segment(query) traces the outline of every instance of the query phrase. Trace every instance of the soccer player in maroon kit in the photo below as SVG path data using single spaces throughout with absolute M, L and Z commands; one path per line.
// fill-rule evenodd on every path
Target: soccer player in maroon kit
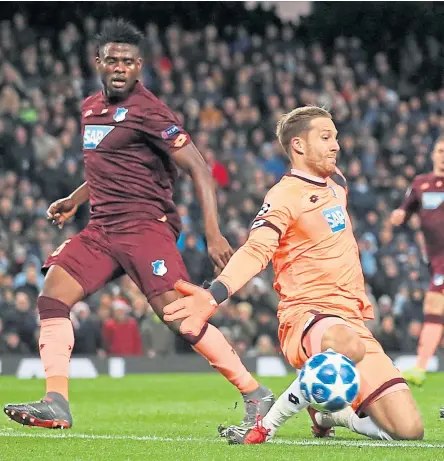
M 391 223 L 396 227 L 406 222 L 413 213 L 418 213 L 421 221 L 421 227 L 424 237 L 427 256 L 431 271 L 431 282 L 424 301 L 424 323 L 419 340 L 416 365 L 403 373 L 403 377 L 412 384 L 421 385 L 424 381 L 426 376 L 425 372 L 429 359 L 434 355 L 442 337 L 444 325 L 444 138 L 440 137 L 436 142 L 432 154 L 433 172 L 417 176 L 408 191 L 405 199 L 400 207 L 392 212 Z
M 51 428 L 69 428 L 73 424 L 68 401 L 69 362 L 74 341 L 69 312 L 74 304 L 124 273 L 128 274 L 144 294 L 159 317 L 163 319 L 163 308 L 180 296 L 173 288 L 177 280 L 187 278 L 187 273 L 176 244 L 180 229 L 180 219 L 172 199 L 177 164 L 192 177 L 203 212 L 209 254 L 220 270 L 225 266 L 234 251 L 219 231 L 214 187 L 206 163 L 173 112 L 142 85 L 139 79 L 142 67 L 140 48 L 142 36 L 135 27 L 122 19 L 109 21 L 98 38 L 97 70 L 102 80 L 104 90 L 89 97 L 83 102 L 81 115 L 86 182 L 68 197 L 55 202 L 48 208 L 48 218 L 61 227 L 65 221 L 74 215 L 79 205 L 89 199 L 91 207 L 91 217 L 86 229 L 64 243 L 45 261 L 43 269 L 46 273 L 45 284 L 37 302 L 41 323 L 39 347 L 46 375 L 46 396 L 40 401 L 27 404 L 9 404 L 3 409 L 11 419 L 22 424 Z M 252 424 L 258 414 L 264 416 L 274 401 L 272 392 L 258 383 L 246 369 L 238 356 L 218 329 L 207 323 L 198 335 L 194 335 L 178 321 L 166 324 L 183 337 L 241 392 L 245 403 L 244 424 Z

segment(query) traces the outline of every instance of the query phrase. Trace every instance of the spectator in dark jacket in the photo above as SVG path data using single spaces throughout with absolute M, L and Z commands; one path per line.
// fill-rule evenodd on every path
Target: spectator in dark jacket
M 400 335 L 395 326 L 394 319 L 391 315 L 386 315 L 382 320 L 381 324 L 379 328 L 375 333 L 375 337 L 379 342 L 385 351 L 391 352 L 392 351 L 400 351 L 402 346 Z
M 26 345 L 31 352 L 37 352 L 37 342 L 35 337 L 35 333 L 37 329 L 37 317 L 35 312 L 31 308 L 31 303 L 28 295 L 24 292 L 18 291 L 15 296 L 15 309 L 10 311 L 6 314 L 4 327 L 6 331 L 13 331 L 17 333 L 21 342 Z
M 78 302 L 71 308 L 71 319 L 73 324 L 75 341 L 74 345 L 73 354 L 92 355 L 104 355 L 102 336 L 99 320 L 93 316 L 91 314 L 89 306 L 84 302 Z

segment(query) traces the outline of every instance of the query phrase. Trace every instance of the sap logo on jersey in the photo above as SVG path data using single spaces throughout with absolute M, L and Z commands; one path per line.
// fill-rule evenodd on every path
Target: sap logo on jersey
M 433 210 L 438 208 L 443 202 L 444 204 L 444 192 L 424 192 L 422 195 L 422 206 L 424 210 Z
M 342 206 L 339 205 L 332 208 L 327 209 L 322 211 L 323 215 L 330 227 L 333 233 L 335 233 L 344 230 L 346 226 L 346 215 Z
M 111 126 L 93 125 L 86 125 L 85 127 L 83 139 L 83 149 L 96 149 L 101 142 L 115 127 Z

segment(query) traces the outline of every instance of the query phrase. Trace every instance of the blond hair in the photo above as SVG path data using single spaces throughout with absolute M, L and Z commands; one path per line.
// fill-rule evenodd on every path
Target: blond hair
M 277 123 L 276 135 L 285 152 L 289 155 L 291 151 L 290 147 L 291 139 L 309 129 L 309 125 L 312 120 L 319 117 L 332 118 L 331 114 L 326 110 L 320 107 L 314 106 L 305 106 L 303 107 L 299 107 L 286 114 L 282 115 L 279 119 Z

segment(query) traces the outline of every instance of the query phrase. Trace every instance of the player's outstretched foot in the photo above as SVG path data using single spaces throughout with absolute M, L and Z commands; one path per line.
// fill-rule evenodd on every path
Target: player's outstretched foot
M 268 412 L 273 405 L 275 401 L 274 395 L 272 391 L 261 384 L 258 389 L 248 394 L 243 394 L 243 397 L 245 409 L 245 414 L 241 425 L 250 427 L 256 423 L 258 417 L 263 418 Z
M 324 427 L 319 424 L 318 423 L 316 419 L 316 414 L 319 413 L 318 411 L 309 406 L 307 409 L 313 423 L 313 424 L 312 428 L 311 426 L 312 432 L 315 438 L 330 438 L 334 437 L 335 433 L 335 431 L 334 427 Z
M 272 391 L 261 384 L 259 388 L 252 392 L 247 394 L 242 394 L 244 402 L 245 412 L 241 425 L 236 427 L 251 428 L 256 422 L 258 417 L 263 418 L 268 412 L 273 405 L 275 401 L 274 395 Z M 227 427 L 220 425 L 218 431 L 222 438 L 226 436 Z
M 422 386 L 426 378 L 426 372 L 416 366 L 406 370 L 402 373 L 403 378 L 409 383 L 418 386 Z
M 270 433 L 270 429 L 266 429 L 262 424 L 262 418 L 258 416 L 255 423 L 253 427 L 241 426 L 230 426 L 225 429 L 225 436 L 229 444 L 261 444 L 266 442 L 269 437 L 271 437 Z
M 72 425 L 72 418 L 69 407 L 68 401 L 61 395 L 54 392 L 49 392 L 41 401 L 25 404 L 9 404 L 5 405 L 4 410 L 5 414 L 12 420 L 20 424 L 24 425 L 48 428 L 53 429 L 69 429 Z

